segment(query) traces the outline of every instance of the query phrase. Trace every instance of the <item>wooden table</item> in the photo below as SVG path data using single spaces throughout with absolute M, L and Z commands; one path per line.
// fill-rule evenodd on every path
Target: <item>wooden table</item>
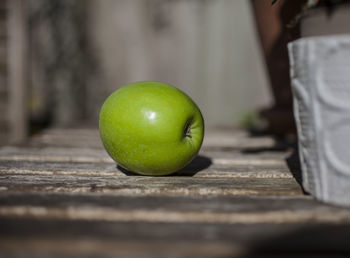
M 268 137 L 250 137 L 246 132 L 232 129 L 207 131 L 205 141 L 199 156 L 185 169 L 173 176 L 161 177 L 136 176 L 120 170 L 108 156 L 102 146 L 96 129 L 77 128 L 73 129 L 51 129 L 33 137 L 25 144 L 0 148 L 0 257 L 200 257 L 278 257 L 282 255 L 310 257 L 325 257 L 346 256 L 350 250 L 350 210 L 323 204 L 304 194 L 298 182 L 300 173 L 295 150 Z

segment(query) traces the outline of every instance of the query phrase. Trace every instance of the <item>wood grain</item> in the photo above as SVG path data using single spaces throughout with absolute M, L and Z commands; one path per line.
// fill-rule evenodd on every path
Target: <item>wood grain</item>
M 290 146 L 275 141 L 269 137 L 253 138 L 244 132 L 235 130 L 209 130 L 199 156 L 183 170 L 171 176 L 161 177 L 138 176 L 116 166 L 115 162 L 109 158 L 102 146 L 96 129 L 73 128 L 47 130 L 32 138 L 25 144 L 0 147 L 0 256 L 7 257 L 203 257 L 283 257 L 286 251 L 292 257 L 317 257 L 326 254 L 342 256 L 350 251 L 347 239 L 350 229 L 350 210 L 329 206 L 318 202 L 304 193 L 295 177 L 300 172 L 295 154 Z
M 63 159 L 55 157 L 52 159 L 42 159 L 42 157 L 30 156 L 23 160 L 17 156 L 9 157 L 4 157 L 0 158 L 0 174 L 5 175 L 17 174 L 30 175 L 69 175 L 92 176 L 115 176 L 124 177 L 130 175 L 135 175 L 130 172 L 124 170 L 116 165 L 112 160 L 103 158 L 74 158 L 64 157 Z M 276 164 L 270 161 L 266 162 L 262 161 L 261 163 L 256 160 L 244 160 L 238 159 L 234 160 L 220 159 L 214 159 L 212 160 L 202 156 L 199 156 L 185 168 L 175 174 L 176 176 L 203 177 L 251 178 L 291 178 L 293 177 L 286 166 L 276 166 Z M 83 162 L 87 160 L 91 162 Z M 7 160 L 2 160 L 4 158 Z M 92 162 L 94 160 L 97 162 Z
M 267 178 L 263 179 L 245 178 L 196 178 L 175 176 L 169 177 L 153 177 L 133 176 L 129 177 L 97 176 L 92 177 L 82 176 L 73 176 L 69 175 L 65 176 L 49 175 L 0 175 L 0 190 L 28 192 L 60 192 L 83 193 L 89 192 L 106 193 L 110 193 L 122 195 L 180 195 L 184 196 L 189 195 L 301 195 L 302 191 L 294 179 L 290 178 Z
M 335 257 L 344 257 L 350 250 L 346 236 L 350 229 L 349 225 L 309 224 L 271 224 L 267 223 L 250 225 L 240 224 L 175 223 L 116 222 L 104 221 L 87 221 L 83 220 L 71 221 L 64 220 L 24 219 L 9 218 L 1 220 L 0 245 L 2 252 L 7 251 L 13 254 L 20 254 L 22 250 L 30 254 L 44 255 L 51 254 L 88 255 L 92 256 L 100 255 L 104 257 L 114 251 L 116 256 L 125 254 L 130 256 L 143 257 L 143 251 L 149 257 L 189 257 L 195 254 L 199 256 L 204 254 L 208 246 L 212 248 L 207 257 L 253 257 L 277 257 L 287 257 L 299 257 L 299 255 L 315 257 L 323 257 L 327 255 Z M 120 253 L 111 243 L 122 250 Z M 174 252 L 169 255 L 164 252 Z M 63 246 L 69 243 L 69 247 Z M 181 247 L 185 249 L 176 250 Z M 20 243 L 21 248 L 17 248 Z
M 350 224 L 350 211 L 328 206 L 314 201 L 311 197 L 307 198 L 298 196 L 283 197 L 271 196 L 238 196 L 234 198 L 213 196 L 189 196 L 185 197 L 163 196 L 143 196 L 137 197 L 94 194 L 93 196 L 86 194 L 73 195 L 52 193 L 48 195 L 43 193 L 31 193 L 24 196 L 18 193 L 8 193 L 0 199 L 0 217 L 7 218 L 22 218 L 53 219 L 101 221 L 127 222 L 178 223 L 251 224 L 267 223 L 274 224 L 307 223 Z
M 51 208 L 77 207 L 81 206 L 94 208 L 95 207 L 103 207 L 125 210 L 141 209 L 146 210 L 162 210 L 197 211 L 240 212 L 284 211 L 299 210 L 311 210 L 316 209 L 323 212 L 332 213 L 338 212 L 343 209 L 326 205 L 315 201 L 312 197 L 307 195 L 297 196 L 215 196 L 211 195 L 195 196 L 137 196 L 132 195 L 126 196 L 121 196 L 110 194 L 88 193 L 77 193 L 73 194 L 69 193 L 27 193 L 2 191 L 0 197 L 0 205 L 9 207 L 14 206 L 41 206 Z

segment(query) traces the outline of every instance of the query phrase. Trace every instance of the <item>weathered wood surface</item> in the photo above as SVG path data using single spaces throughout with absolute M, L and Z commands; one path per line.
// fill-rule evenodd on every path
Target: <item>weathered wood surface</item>
M 304 194 L 297 180 L 300 180 L 296 156 L 292 148 L 265 137 L 251 137 L 245 132 L 234 130 L 208 130 L 200 155 L 189 166 L 172 176 L 160 177 L 136 176 L 117 167 L 103 149 L 96 129 L 79 129 L 51 129 L 31 138 L 27 143 L 0 148 L 0 257 L 180 257 L 301 257 L 346 257 L 350 250 L 348 239 L 350 232 L 350 210 L 323 204 Z

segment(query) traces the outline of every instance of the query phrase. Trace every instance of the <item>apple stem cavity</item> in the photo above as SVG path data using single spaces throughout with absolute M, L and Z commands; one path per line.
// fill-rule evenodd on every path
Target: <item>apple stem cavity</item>
M 189 120 L 186 124 L 184 132 L 185 137 L 187 137 L 192 138 L 191 129 L 191 124 L 192 120 Z

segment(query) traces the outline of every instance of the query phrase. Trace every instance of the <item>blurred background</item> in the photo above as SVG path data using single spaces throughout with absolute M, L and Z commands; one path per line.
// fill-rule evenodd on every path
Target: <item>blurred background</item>
M 252 2 L 244 0 L 103 0 L 0 0 L 0 144 L 21 139 L 29 134 L 47 126 L 66 127 L 84 125 L 97 126 L 100 107 L 107 96 L 120 87 L 131 82 L 146 80 L 162 81 L 174 85 L 189 94 L 201 109 L 208 127 L 245 126 L 255 119 L 257 110 L 270 105 L 272 101 L 269 86 L 269 81 L 265 66 L 264 56 L 256 28 Z

